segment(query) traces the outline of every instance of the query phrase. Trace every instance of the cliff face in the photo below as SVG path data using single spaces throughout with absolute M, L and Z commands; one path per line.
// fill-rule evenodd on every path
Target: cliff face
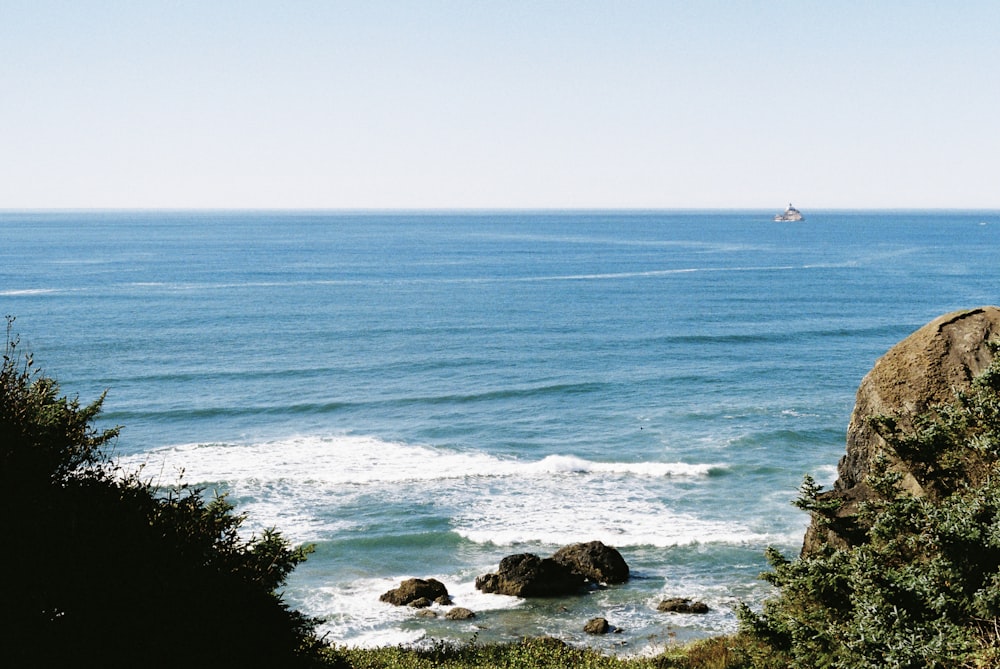
M 914 494 L 923 494 L 923 488 L 910 465 L 893 454 L 872 427 L 870 419 L 875 416 L 897 416 L 900 425 L 906 426 L 910 419 L 936 405 L 952 401 L 956 390 L 967 388 L 973 378 L 988 366 L 994 357 L 986 343 L 1000 337 L 1000 308 L 989 306 L 944 315 L 930 322 L 893 347 L 879 360 L 861 382 L 848 428 L 846 452 L 838 464 L 838 477 L 833 490 L 822 495 L 823 499 L 840 499 L 843 505 L 829 528 L 820 528 L 814 520 L 807 531 L 802 553 L 811 552 L 823 543 L 841 546 L 857 543 L 863 533 L 854 520 L 858 503 L 870 498 L 871 493 L 865 482 L 877 453 L 885 452 L 895 470 L 902 474 L 901 486 Z

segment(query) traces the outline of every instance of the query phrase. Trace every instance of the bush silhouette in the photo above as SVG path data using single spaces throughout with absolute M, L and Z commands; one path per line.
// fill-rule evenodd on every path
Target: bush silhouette
M 105 397 L 85 406 L 60 394 L 58 383 L 35 370 L 33 359 L 17 351 L 18 340 L 11 336 L 13 318 L 8 318 L 6 345 L 0 377 L 0 502 L 3 542 L 0 552 L 0 667 L 139 667 L 180 666 L 305 667 L 322 665 L 323 645 L 314 633 L 315 622 L 284 604 L 279 590 L 287 576 L 311 549 L 293 547 L 274 530 L 246 539 L 238 531 L 243 520 L 223 498 L 207 499 L 201 489 L 185 486 L 162 489 L 116 467 L 104 449 L 118 436 L 118 428 L 98 430 L 93 425 Z

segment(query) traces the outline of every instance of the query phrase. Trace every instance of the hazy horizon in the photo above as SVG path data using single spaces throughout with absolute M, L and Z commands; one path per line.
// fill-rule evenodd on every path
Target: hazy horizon
M 222 213 L 249 214 L 253 213 L 347 215 L 385 214 L 390 215 L 511 214 L 598 214 L 602 213 L 615 214 L 684 214 L 739 213 L 758 214 L 770 216 L 781 212 L 785 205 L 768 208 L 759 206 L 737 206 L 726 207 L 480 207 L 258 207 L 221 206 L 193 207 L 44 207 L 0 208 L 0 214 L 18 214 L 101 213 Z M 967 207 L 822 207 L 806 211 L 803 207 L 795 207 L 804 213 L 817 214 L 866 214 L 870 213 L 959 214 L 998 213 L 1000 207 L 971 208 Z

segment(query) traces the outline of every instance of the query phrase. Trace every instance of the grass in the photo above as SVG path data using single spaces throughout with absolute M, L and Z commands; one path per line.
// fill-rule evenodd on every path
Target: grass
M 387 647 L 372 649 L 337 648 L 329 650 L 331 663 L 335 667 L 357 669 L 553 669 L 559 668 L 590 669 L 744 669 L 749 667 L 745 652 L 745 640 L 739 636 L 710 638 L 672 647 L 655 657 L 627 658 L 610 657 L 594 650 L 575 648 L 553 638 L 529 638 L 516 643 L 455 645 L 440 642 L 429 648 Z

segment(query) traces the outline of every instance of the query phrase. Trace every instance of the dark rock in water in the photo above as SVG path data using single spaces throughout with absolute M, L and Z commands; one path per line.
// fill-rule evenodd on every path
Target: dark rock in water
M 563 547 L 551 558 L 541 558 L 533 554 L 521 554 L 504 557 L 497 572 L 476 578 L 476 588 L 484 592 L 524 597 L 539 597 L 567 595 L 577 593 L 587 582 L 615 584 L 626 582 L 629 577 L 629 567 L 618 551 L 598 541 L 579 543 Z
M 450 598 L 444 585 L 435 579 L 409 579 L 402 582 L 400 586 L 383 594 L 380 598 L 381 601 L 400 606 L 418 606 L 417 601 L 426 600 L 426 604 L 420 602 L 420 606 L 430 606 L 432 601 L 445 602 L 450 602 Z
M 449 610 L 445 616 L 447 619 L 454 620 L 463 620 L 475 618 L 475 613 L 469 609 L 461 607 L 454 607 L 453 609 Z
M 944 315 L 930 322 L 897 344 L 878 360 L 860 383 L 848 429 L 845 454 L 838 464 L 838 478 L 832 490 L 820 494 L 819 501 L 839 501 L 841 505 L 834 518 L 826 525 L 813 520 L 807 531 L 802 548 L 803 555 L 815 552 L 824 544 L 840 548 L 864 542 L 865 528 L 860 525 L 857 516 L 859 505 L 874 496 L 866 481 L 877 455 L 884 452 L 891 468 L 901 474 L 900 488 L 916 495 L 935 494 L 934 482 L 917 463 L 904 461 L 891 449 L 877 432 L 871 420 L 877 416 L 893 416 L 901 428 L 911 427 L 913 418 L 939 404 L 953 402 L 955 391 L 967 389 L 972 379 L 990 365 L 994 355 L 986 343 L 1000 336 L 1000 308 L 989 306 Z
M 585 578 L 566 566 L 550 558 L 543 559 L 534 554 L 525 553 L 505 557 L 501 561 L 497 572 L 481 576 L 476 579 L 476 588 L 485 593 L 502 594 L 519 597 L 548 597 L 572 594 L 580 590 L 585 584 Z
M 663 612 L 685 613 L 696 614 L 704 614 L 709 611 L 709 607 L 703 602 L 693 601 L 689 598 L 670 598 L 660 602 L 657 608 L 658 611 Z
M 587 543 L 579 543 L 566 546 L 560 549 L 553 555 L 552 559 L 569 567 L 589 580 L 596 583 L 619 584 L 629 580 L 629 567 L 619 552 L 614 548 L 607 546 L 598 540 Z
M 423 618 L 438 618 L 438 614 L 436 611 L 426 608 L 419 610 L 416 615 Z
M 610 630 L 610 626 L 607 620 L 602 617 L 590 619 L 585 625 L 583 631 L 586 633 L 594 635 L 600 635 L 607 634 Z
M 409 602 L 408 606 L 415 608 L 427 608 L 432 605 L 432 601 L 424 596 Z

